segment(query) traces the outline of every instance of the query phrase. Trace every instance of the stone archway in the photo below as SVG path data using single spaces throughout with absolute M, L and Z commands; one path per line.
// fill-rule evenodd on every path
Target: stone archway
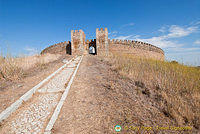
M 94 47 L 95 51 L 94 55 L 97 55 L 97 50 L 96 43 L 96 39 L 92 40 L 91 40 L 88 45 L 89 45 L 88 48 L 92 47 L 90 46 Z
M 71 46 L 71 42 L 69 40 L 66 46 L 66 54 L 67 54 L 71 55 L 72 53 Z

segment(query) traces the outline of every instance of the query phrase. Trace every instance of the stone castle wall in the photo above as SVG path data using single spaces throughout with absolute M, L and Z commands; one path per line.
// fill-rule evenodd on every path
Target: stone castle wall
M 97 51 L 100 50 L 105 50 L 103 49 L 108 50 L 108 30 L 106 27 L 103 31 L 103 28 L 100 28 L 100 31 L 99 28 L 96 28 L 96 41 Z
M 160 48 L 155 46 L 148 43 L 145 43 L 140 41 L 126 40 L 112 39 L 108 39 L 108 30 L 106 27 L 105 29 L 101 28 L 97 28 L 96 31 L 96 40 L 94 41 L 90 41 L 88 40 L 86 41 L 85 33 L 81 30 L 71 30 L 71 46 L 72 54 L 81 54 L 88 53 L 88 49 L 89 45 L 90 44 L 95 42 L 96 44 L 95 48 L 97 49 L 97 54 L 99 50 L 100 51 L 106 51 L 104 52 L 115 51 L 129 53 L 140 56 L 145 56 L 146 58 L 150 57 L 151 58 L 160 59 L 164 59 L 164 51 Z M 66 41 L 64 42 L 58 43 L 47 48 L 42 51 L 41 54 L 46 53 L 65 53 L 66 49 L 67 42 Z
M 83 30 L 74 30 L 76 31 L 72 30 L 71 31 L 71 41 L 72 49 L 72 53 L 79 52 L 83 52 L 86 44 L 85 43 L 85 32 L 84 34 Z
M 110 38 L 108 41 L 110 46 L 108 47 L 112 47 L 112 45 L 116 45 L 118 44 L 131 46 L 131 48 L 143 49 L 141 50 L 143 50 L 156 52 L 164 55 L 164 51 L 160 48 L 155 46 L 148 43 L 143 42 L 139 41 L 127 40 L 122 40 L 114 39 L 110 40 Z
M 66 48 L 67 42 L 65 41 L 66 42 L 61 42 L 50 46 L 46 48 L 43 50 L 42 50 L 41 54 L 49 53 L 54 54 L 66 54 Z

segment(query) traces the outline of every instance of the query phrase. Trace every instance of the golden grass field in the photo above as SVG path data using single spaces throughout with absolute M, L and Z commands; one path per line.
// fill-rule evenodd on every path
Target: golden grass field
M 149 97 L 155 100 L 158 109 L 162 112 L 168 117 L 172 120 L 176 122 L 178 126 L 192 126 L 197 129 L 199 129 L 200 123 L 200 68 L 182 65 L 177 63 L 137 57 L 132 54 L 128 54 L 116 52 L 110 52 L 108 56 L 103 55 L 99 53 L 105 60 L 107 60 L 115 71 L 119 72 L 119 74 L 132 80 L 135 84 L 138 89 L 136 89 L 140 94 L 144 94 Z M 53 61 L 57 60 L 61 55 L 49 54 L 40 55 L 30 56 L 18 58 L 6 57 L 7 58 L 0 57 L 0 80 L 15 80 L 19 79 L 24 76 L 27 71 L 35 67 L 42 67 L 46 64 Z M 140 90 L 142 89 L 149 89 L 147 90 Z
M 176 63 L 171 62 L 148 59 L 135 57 L 134 55 L 121 53 L 111 52 L 107 59 L 118 73 L 133 80 L 138 87 L 144 88 L 148 88 L 150 92 L 144 93 L 150 96 L 148 97 L 154 97 L 157 102 L 158 102 L 159 106 L 158 106 L 165 115 L 174 120 L 177 124 L 181 126 L 185 125 L 189 125 L 199 129 L 200 123 L 200 68 L 187 66 Z
M 53 61 L 57 60 L 61 55 L 51 54 L 46 54 L 42 55 L 26 56 L 18 58 L 10 57 L 11 56 L 4 57 L 0 56 L 0 79 L 10 80 L 14 80 L 18 79 L 24 75 L 25 71 L 32 68 L 36 66 L 41 66 L 41 67 L 46 64 Z

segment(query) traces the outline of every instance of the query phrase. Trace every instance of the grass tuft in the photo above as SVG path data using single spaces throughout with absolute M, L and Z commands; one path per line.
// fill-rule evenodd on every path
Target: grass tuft
M 130 54 L 116 53 L 111 53 L 110 51 L 110 55 L 105 59 L 113 65 L 113 69 L 121 74 L 120 75 L 128 77 L 135 81 L 135 85 L 139 88 L 136 89 L 139 94 L 141 88 L 146 89 L 141 91 L 143 95 L 144 94 L 152 98 L 159 104 L 158 108 L 162 111 L 164 115 L 176 121 L 177 125 L 183 126 L 184 125 L 190 125 L 199 130 L 200 122 L 200 69 L 196 67 L 187 66 L 179 64 L 175 62 L 160 61 L 151 59 L 140 58 Z M 155 92 L 152 96 L 151 92 Z
M 13 57 L 9 56 L 6 57 L 0 56 L 0 81 L 1 79 L 8 80 L 15 80 L 19 79 L 24 76 L 26 75 L 26 71 L 34 67 L 40 67 L 41 69 L 45 69 L 46 67 L 45 65 L 48 63 L 58 59 L 60 56 L 61 55 L 49 54 L 44 54 L 46 55 L 42 55 L 26 56 L 18 58 Z

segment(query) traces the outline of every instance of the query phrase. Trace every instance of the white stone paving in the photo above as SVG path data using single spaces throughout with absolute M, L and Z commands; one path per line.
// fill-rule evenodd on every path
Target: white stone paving
M 41 94 L 37 97 L 37 101 L 36 102 L 29 105 L 22 111 L 16 115 L 16 118 L 15 118 L 11 121 L 9 125 L 11 129 L 11 133 L 21 134 L 22 133 L 37 133 L 41 132 L 44 128 L 46 126 L 42 125 L 46 122 L 47 118 L 50 114 L 55 106 L 57 105 L 59 97 L 59 94 L 49 93 L 51 94 Z
M 37 95 L 34 95 L 32 99 L 28 102 L 24 106 L 20 108 L 9 117 L 0 130 L 0 133 L 10 133 L 23 134 L 21 133 L 28 134 L 34 134 L 43 133 L 44 130 L 55 108 L 59 101 L 61 95 L 63 95 L 58 91 L 63 91 L 65 88 L 65 84 L 70 78 L 77 64 L 80 59 L 80 57 L 78 57 L 73 61 L 59 73 L 45 85 L 37 90 Z
M 55 92 L 64 91 L 65 89 L 65 84 L 70 78 L 70 77 L 72 74 L 77 63 L 80 59 L 80 57 L 78 57 L 65 68 L 56 76 L 54 77 L 56 78 L 51 79 L 50 82 L 49 82 L 44 86 L 42 88 L 38 89 L 38 92 Z
M 69 80 L 71 75 L 72 75 L 74 68 L 65 68 L 61 73 L 57 75 L 54 79 L 50 80 L 50 82 L 40 89 L 39 88 L 38 92 L 55 92 L 64 91 L 65 89 L 65 83 Z

